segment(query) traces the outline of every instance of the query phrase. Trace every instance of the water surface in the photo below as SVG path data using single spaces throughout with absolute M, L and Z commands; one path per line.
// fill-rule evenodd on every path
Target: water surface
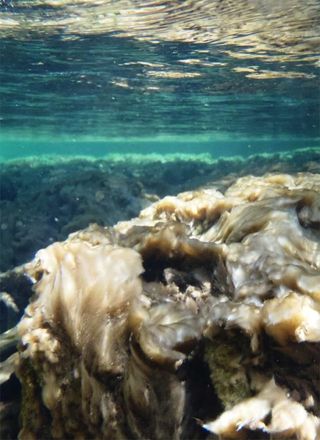
M 298 148 L 319 145 L 320 122 L 319 55 L 319 28 L 320 4 L 317 0 L 247 1 L 123 1 L 41 0 L 15 1 L 1 1 L 0 19 L 1 53 L 0 67 L 1 117 L 0 143 L 3 158 L 45 153 L 102 155 L 111 152 L 203 152 L 208 151 L 217 156 Z

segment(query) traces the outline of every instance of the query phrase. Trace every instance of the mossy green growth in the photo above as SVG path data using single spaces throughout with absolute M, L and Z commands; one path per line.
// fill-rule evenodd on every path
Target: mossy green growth
M 225 409 L 229 409 L 241 401 L 251 396 L 251 392 L 245 369 L 243 366 L 243 361 L 250 356 L 250 342 L 244 335 L 228 333 L 220 333 L 210 340 L 206 340 L 204 356 L 210 370 L 210 377 L 216 393 Z
M 18 438 L 30 440 L 44 438 L 48 439 L 51 437 L 49 433 L 50 417 L 48 412 L 42 403 L 41 392 L 41 388 L 37 373 L 28 359 L 20 360 L 18 374 L 22 387 L 20 418 L 21 430 Z

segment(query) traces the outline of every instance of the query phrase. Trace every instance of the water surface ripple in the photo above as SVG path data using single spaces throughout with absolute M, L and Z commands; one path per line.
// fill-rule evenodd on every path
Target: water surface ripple
M 180 1 L 90 0 L 1 0 L 0 5 L 0 58 L 1 125 L 4 135 L 56 134 L 118 137 L 193 134 L 208 134 L 273 137 L 278 136 L 319 137 L 320 128 L 319 115 L 319 30 L 320 2 L 316 0 L 251 0 L 190 0 Z

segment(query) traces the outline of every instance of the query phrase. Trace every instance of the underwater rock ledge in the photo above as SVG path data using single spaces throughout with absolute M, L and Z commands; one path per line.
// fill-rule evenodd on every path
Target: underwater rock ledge
M 296 175 L 280 174 L 241 178 L 223 193 L 213 187 L 166 197 L 142 211 L 138 218 L 105 228 L 93 225 L 39 251 L 34 259 L 23 268 L 33 282 L 34 296 L 18 326 L 20 340 L 16 371 L 22 385 L 20 439 L 76 438 L 83 439 L 193 439 L 197 438 L 248 439 L 257 438 L 317 440 L 320 436 L 320 174 L 301 173 Z
M 69 234 L 85 228 L 91 223 L 96 223 L 102 226 L 111 226 L 121 220 L 128 220 L 137 216 L 151 201 L 155 201 L 167 195 L 173 195 L 206 185 L 213 186 L 223 191 L 240 177 L 248 175 L 263 175 L 271 172 L 292 174 L 299 172 L 320 173 L 320 147 L 278 153 L 253 155 L 246 158 L 236 157 L 216 159 L 209 154 L 187 154 L 109 155 L 103 158 L 43 156 L 0 162 L 0 210 L 1 214 L 0 229 L 0 241 L 2 249 L 0 253 L 0 272 L 8 271 L 32 259 L 37 250 L 46 247 L 54 242 L 65 240 Z M 7 329 L 0 323 L 1 331 Z M 2 287 L 0 278 L 0 290 L 7 289 Z M 0 317 L 3 310 L 0 303 Z

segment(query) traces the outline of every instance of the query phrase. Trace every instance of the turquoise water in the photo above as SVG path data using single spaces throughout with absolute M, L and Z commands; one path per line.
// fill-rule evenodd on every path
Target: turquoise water
M 161 153 L 174 152 L 189 153 L 208 152 L 215 157 L 290 150 L 298 148 L 319 146 L 320 123 L 319 52 L 319 23 L 320 6 L 318 1 L 246 1 L 159 1 L 143 2 L 127 1 L 83 2 L 76 0 L 30 0 L 26 1 L 2 0 L 0 7 L 0 59 L 1 124 L 0 137 L 1 155 L 4 159 L 46 154 L 102 156 L 109 153 Z

